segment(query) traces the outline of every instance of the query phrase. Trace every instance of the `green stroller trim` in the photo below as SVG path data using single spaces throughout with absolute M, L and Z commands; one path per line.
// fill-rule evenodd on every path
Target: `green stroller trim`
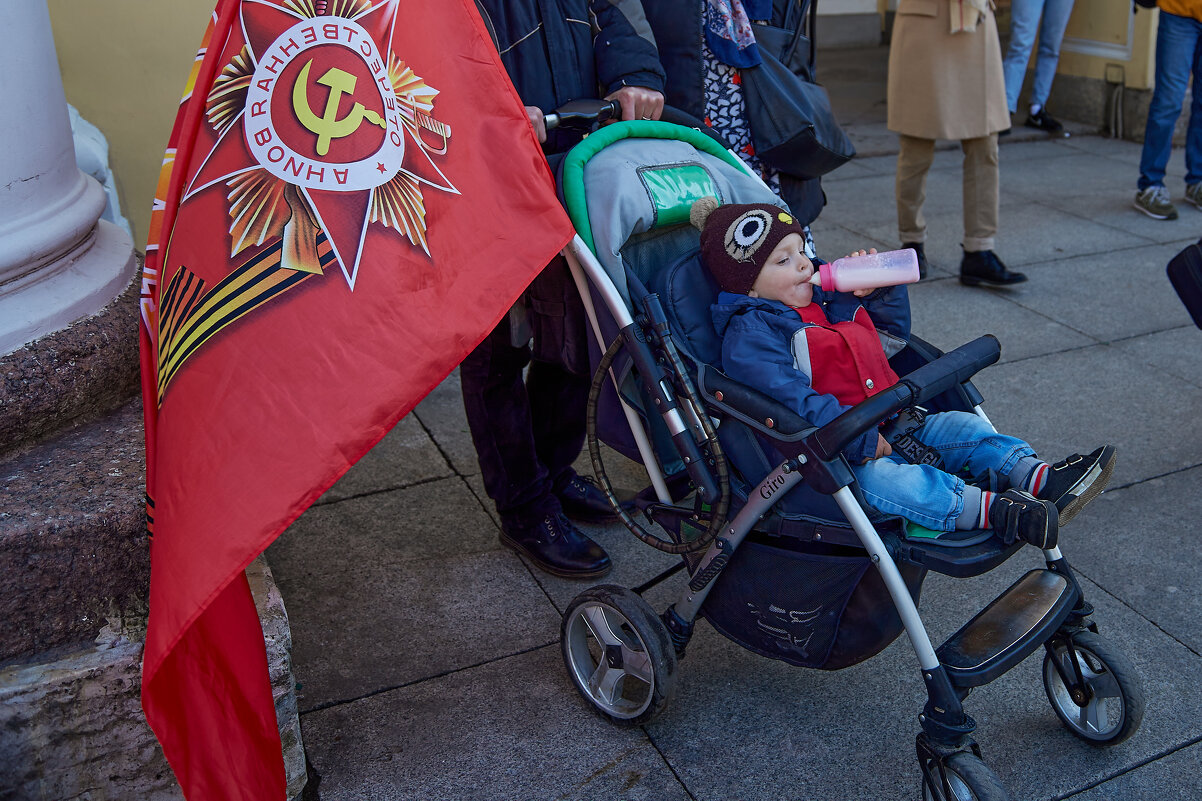
M 700 151 L 719 158 L 741 171 L 746 171 L 745 165 L 714 139 L 698 130 L 670 123 L 654 121 L 625 121 L 606 126 L 591 134 L 567 154 L 562 165 L 562 185 L 565 204 L 570 218 L 578 234 L 592 252 L 596 252 L 592 228 L 589 220 L 585 193 L 584 168 L 589 160 L 608 145 L 625 138 L 653 138 L 683 141 Z M 682 219 L 678 213 L 671 216 L 674 221 L 688 220 L 688 211 L 685 207 Z

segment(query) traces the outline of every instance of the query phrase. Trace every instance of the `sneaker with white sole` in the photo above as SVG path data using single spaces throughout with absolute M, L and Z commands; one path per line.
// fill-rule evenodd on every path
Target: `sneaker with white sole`
M 1050 466 L 1046 480 L 1037 497 L 1052 502 L 1058 510 L 1059 525 L 1063 526 L 1073 519 L 1080 510 L 1106 487 L 1112 475 L 1116 460 L 1116 448 L 1112 445 L 1106 445 L 1085 456 L 1074 454 L 1062 461 Z
M 1167 188 L 1162 185 L 1156 185 L 1137 192 L 1133 204 L 1135 208 L 1150 217 L 1161 220 L 1176 220 L 1179 213 L 1171 202 Z
M 1186 186 L 1185 199 L 1196 207 L 1202 210 L 1202 182 Z

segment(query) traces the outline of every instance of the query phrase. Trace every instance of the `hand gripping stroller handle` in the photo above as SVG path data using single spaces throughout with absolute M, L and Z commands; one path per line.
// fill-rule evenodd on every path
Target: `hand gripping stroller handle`
M 909 373 L 892 386 L 856 405 L 813 433 L 808 439 L 813 453 L 823 460 L 833 459 L 851 442 L 889 417 L 907 407 L 924 402 L 969 379 L 983 368 L 996 362 L 1000 357 L 1000 344 L 994 335 L 984 335 Z

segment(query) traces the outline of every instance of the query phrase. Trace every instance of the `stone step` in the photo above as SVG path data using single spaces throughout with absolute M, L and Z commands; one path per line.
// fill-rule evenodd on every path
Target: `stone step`
M 145 528 L 144 451 L 141 403 L 136 399 L 105 415 L 0 458 L 0 574 L 6 583 L 0 594 L 0 618 L 7 622 L 0 630 L 0 666 L 33 658 L 44 659 L 46 652 L 92 643 L 111 618 L 123 629 L 144 627 L 149 581 L 149 554 Z

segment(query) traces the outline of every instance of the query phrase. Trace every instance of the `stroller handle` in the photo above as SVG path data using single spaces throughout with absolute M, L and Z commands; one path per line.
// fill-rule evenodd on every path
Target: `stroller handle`
M 572 100 L 544 116 L 544 127 L 549 131 L 559 127 L 591 128 L 595 125 L 621 117 L 621 108 L 619 102 L 590 99 Z
M 910 406 L 924 402 L 969 379 L 982 369 L 998 361 L 1000 357 L 1000 342 L 992 335 L 984 335 L 909 373 L 892 386 L 856 405 L 813 433 L 808 439 L 815 454 L 827 461 L 836 457 L 847 445 L 883 420 Z

